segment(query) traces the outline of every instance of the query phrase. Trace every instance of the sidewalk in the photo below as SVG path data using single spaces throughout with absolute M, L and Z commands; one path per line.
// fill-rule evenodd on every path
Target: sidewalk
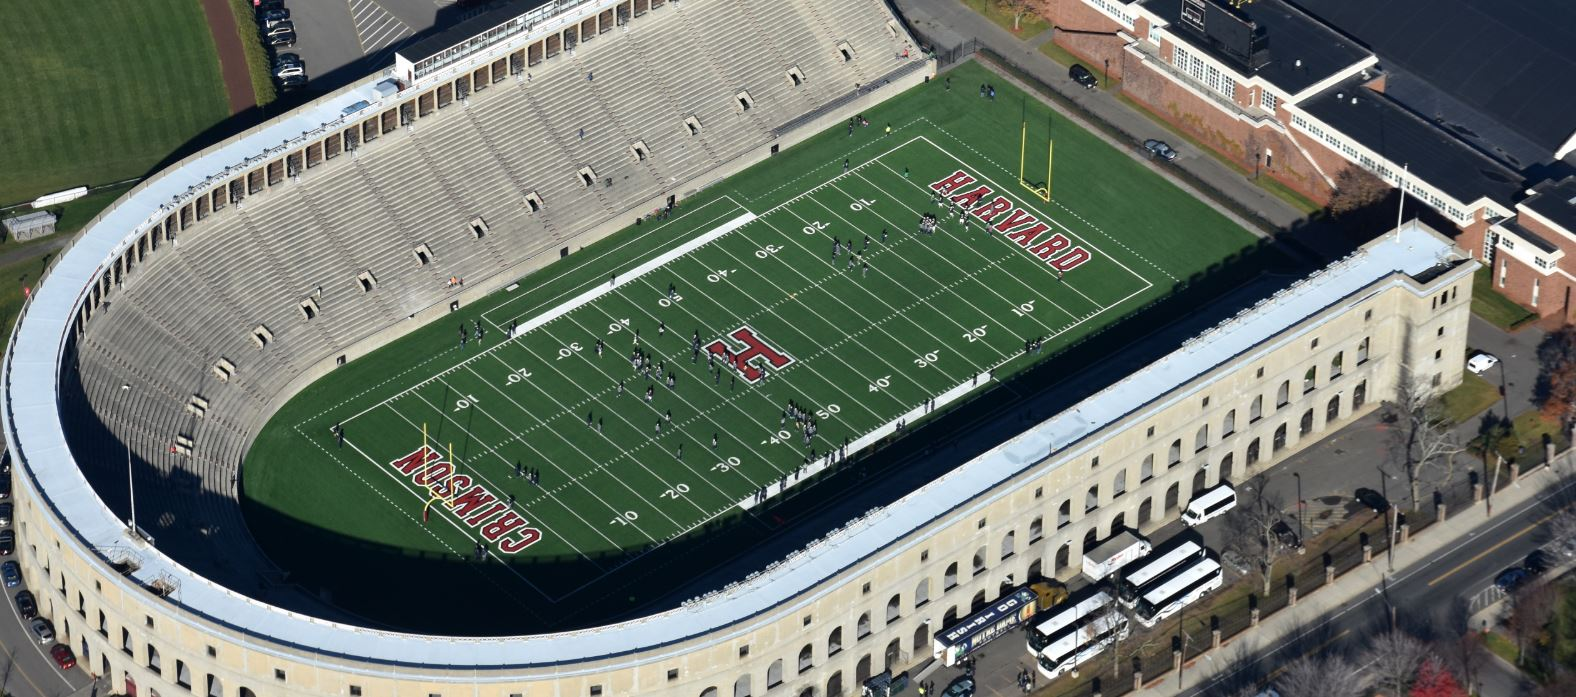
M 1037 47 L 1051 39 L 1054 29 L 1024 40 L 1001 28 L 956 0 L 893 0 L 914 27 L 946 46 L 958 46 L 972 38 L 1015 63 L 1031 75 L 1096 117 L 1138 140 L 1151 137 L 1164 139 L 1170 137 L 1169 132 L 1146 115 L 1135 111 L 1117 99 L 1114 93 L 1101 90 L 1087 90 L 1070 83 L 1066 68 L 1038 51 Z M 1184 146 L 1182 156 L 1168 165 L 1181 168 L 1275 226 L 1285 229 L 1304 218 L 1302 212 L 1263 189 L 1206 153 L 1187 152 Z M 1137 148 L 1138 142 L 1127 144 L 1129 148 Z
M 1381 580 L 1386 578 L 1384 556 L 1376 555 L 1374 561 L 1341 577 L 1299 601 L 1295 608 L 1287 608 L 1264 619 L 1258 626 L 1223 644 L 1219 650 L 1199 656 L 1186 667 L 1180 686 L 1174 671 L 1158 677 L 1145 689 L 1131 693 L 1136 697 L 1166 697 L 1187 689 L 1209 684 L 1217 675 L 1236 666 L 1238 656 L 1260 653 L 1295 639 L 1310 625 L 1328 614 L 1337 613 L 1357 599 L 1379 592 Z M 1387 577 L 1393 581 L 1409 576 L 1419 564 L 1428 562 L 1443 548 L 1473 534 L 1477 528 L 1491 521 L 1482 502 L 1449 517 L 1445 522 L 1430 526 L 1409 542 L 1395 548 L 1395 571 Z M 1554 467 L 1543 467 L 1496 493 L 1492 504 L 1496 510 L 1507 511 L 1536 498 L 1558 480 Z

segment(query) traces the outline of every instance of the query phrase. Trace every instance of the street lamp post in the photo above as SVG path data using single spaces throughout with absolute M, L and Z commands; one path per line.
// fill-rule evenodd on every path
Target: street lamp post
M 127 469 L 129 505 L 129 521 L 130 531 L 133 536 L 139 535 L 136 522 L 135 503 L 135 498 L 130 440 L 129 433 L 126 439 Z M 129 415 L 129 384 L 122 384 L 121 388 L 123 396 L 127 398 L 126 411 Z
M 1298 539 L 1300 544 L 1304 537 L 1304 511 L 1305 503 L 1302 493 L 1301 481 L 1299 472 L 1293 472 L 1292 474 L 1296 482 L 1296 488 L 1298 519 Z
M 1104 71 L 1102 77 L 1102 89 L 1107 88 L 1109 83 L 1109 58 L 1103 59 L 1104 65 Z

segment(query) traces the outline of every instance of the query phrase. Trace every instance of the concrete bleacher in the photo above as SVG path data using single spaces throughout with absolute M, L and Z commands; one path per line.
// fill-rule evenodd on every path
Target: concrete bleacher
M 106 497 L 126 480 L 113 455 L 127 441 L 139 462 L 138 514 L 164 550 L 189 563 L 230 545 L 250 544 L 236 504 L 237 476 L 252 438 L 291 388 L 337 354 L 456 296 L 445 281 L 454 275 L 472 281 L 495 278 L 530 261 L 552 259 L 586 232 L 660 196 L 685 194 L 708 174 L 775 140 L 781 127 L 917 60 L 901 57 L 907 38 L 888 29 L 893 18 L 881 0 L 796 0 L 762 3 L 739 0 L 690 0 L 665 5 L 615 30 L 419 118 L 409 127 L 398 129 L 211 215 L 132 269 L 76 342 L 77 418 L 93 422 L 72 438 L 99 456 L 89 477 Z M 221 358 L 235 363 L 235 374 L 222 381 L 212 368 Z M 274 335 L 265 348 L 256 346 L 252 330 L 262 324 Z M 586 187 L 575 174 L 583 166 L 594 168 L 598 181 Z M 192 438 L 190 455 L 171 452 L 178 435 Z M 305 320 L 299 304 L 310 297 L 318 305 L 318 316 Z M 746 90 L 756 106 L 741 114 L 734 96 Z M 522 197 L 534 190 L 546 204 L 532 213 Z M 368 293 L 356 280 L 362 271 L 374 274 L 377 286 Z M 419 264 L 412 250 L 425 243 L 432 251 L 430 263 Z M 478 240 L 467 224 L 482 218 L 491 230 Z M 202 416 L 187 409 L 194 394 L 209 402 Z M 846 62 L 836 48 L 846 41 L 858 55 Z M 629 148 L 639 140 L 650 156 L 639 162 Z M 693 115 L 703 126 L 695 136 L 683 124 Z M 796 66 L 806 79 L 794 86 L 787 73 Z M 97 428 L 113 438 L 87 442 Z

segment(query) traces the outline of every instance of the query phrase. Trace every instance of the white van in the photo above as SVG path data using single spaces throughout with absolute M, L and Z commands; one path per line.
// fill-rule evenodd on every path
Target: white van
M 1206 521 L 1225 513 L 1236 505 L 1237 499 L 1234 489 L 1230 484 L 1222 483 L 1215 487 L 1207 490 L 1192 499 L 1181 514 L 1181 521 L 1188 526 L 1196 526 Z

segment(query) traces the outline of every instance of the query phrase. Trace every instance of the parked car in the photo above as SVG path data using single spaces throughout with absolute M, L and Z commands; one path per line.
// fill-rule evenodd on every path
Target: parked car
M 287 65 L 276 68 L 275 73 L 275 77 L 281 79 L 288 77 L 296 76 L 305 77 L 304 67 L 300 65 Z
M 1474 374 L 1481 375 L 1494 367 L 1499 363 L 1499 359 L 1495 356 L 1491 354 L 1483 352 L 1479 352 L 1470 357 L 1466 363 L 1467 369 Z
M 1240 552 L 1234 549 L 1226 549 L 1221 554 L 1221 563 L 1228 568 L 1232 569 L 1239 575 L 1247 575 L 1251 569 L 1250 565 Z
M 296 40 L 296 36 L 293 31 L 276 34 L 271 34 L 267 37 L 269 45 L 275 47 L 294 47 Z
M 266 26 L 271 27 L 287 20 L 291 17 L 289 10 L 282 7 L 273 9 L 265 10 L 259 13 L 259 18 Z
M 12 503 L 0 503 L 0 526 L 8 526 L 12 523 L 13 507 Z
M 279 78 L 279 88 L 283 91 L 293 91 L 305 87 L 308 81 L 306 75 L 290 75 Z
M 38 639 L 41 644 L 47 644 L 52 643 L 55 639 L 55 633 L 51 624 L 47 619 L 36 617 L 29 622 L 29 628 Z
M 1278 521 L 1272 526 L 1271 531 L 1286 549 L 1301 549 L 1301 543 L 1300 539 L 1296 532 L 1285 520 Z
M 8 529 L 4 530 L 0 530 L 0 556 L 8 556 L 14 553 L 15 549 L 15 533 L 11 530 Z
M 253 0 L 254 8 L 256 12 L 261 13 L 269 10 L 280 9 L 284 7 L 283 0 Z
M 21 577 L 19 564 L 15 561 L 7 561 L 0 565 L 0 579 L 3 579 L 4 585 L 8 588 L 17 587 L 21 582 Z
M 1389 511 L 1390 504 L 1384 496 L 1378 492 L 1367 488 L 1358 488 L 1355 493 L 1356 500 L 1363 505 L 1373 510 L 1377 513 L 1383 514 Z
M 975 693 L 976 687 L 972 678 L 965 676 L 957 679 L 948 685 L 942 694 L 942 697 L 972 697 Z
M 274 59 L 274 64 L 276 68 L 278 67 L 292 65 L 304 65 L 304 63 L 298 54 L 291 52 L 284 52 L 276 55 Z
M 1149 139 L 1143 142 L 1143 147 L 1153 156 L 1168 161 L 1175 160 L 1178 154 L 1174 149 L 1169 146 L 1166 142 L 1154 139 Z
M 50 649 L 50 654 L 57 664 L 63 670 L 69 670 L 73 668 L 77 665 L 77 661 L 71 649 L 67 646 L 61 644 L 57 644 Z
M 30 620 L 37 617 L 37 606 L 33 594 L 29 591 L 23 590 L 16 593 L 15 600 L 19 615 L 24 619 Z
M 1505 569 L 1497 575 L 1494 582 L 1496 587 L 1509 594 L 1514 592 L 1531 580 L 1532 576 L 1526 569 L 1518 566 Z
M 1541 549 L 1537 549 L 1528 554 L 1524 560 L 1522 566 L 1525 569 L 1533 576 L 1540 576 L 1548 572 L 1555 564 L 1555 559 L 1551 554 Z
M 1080 64 L 1073 64 L 1069 69 L 1069 76 L 1073 81 L 1087 89 L 1095 89 L 1098 85 L 1098 81 L 1089 70 Z
M 267 30 L 267 34 L 271 36 L 286 33 L 294 33 L 294 29 L 293 22 L 286 20 L 270 24 Z
M 12 491 L 12 484 L 9 477 L 0 477 L 0 500 L 4 500 L 9 499 Z

